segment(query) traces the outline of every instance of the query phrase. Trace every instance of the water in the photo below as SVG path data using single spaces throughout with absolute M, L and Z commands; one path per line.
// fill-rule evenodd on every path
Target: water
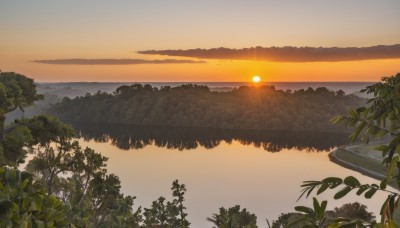
M 329 161 L 328 153 L 333 147 L 346 143 L 347 136 L 338 134 L 303 132 L 228 131 L 214 129 L 149 127 L 130 125 L 110 125 L 74 124 L 75 128 L 79 134 L 79 141 L 84 146 L 88 146 L 108 157 L 108 171 L 119 176 L 121 180 L 123 193 L 137 196 L 136 206 L 150 207 L 152 201 L 163 195 L 171 200 L 171 182 L 176 179 L 187 185 L 186 205 L 193 228 L 213 227 L 206 219 L 219 211 L 219 207 L 230 207 L 238 204 L 257 215 L 259 227 L 266 227 L 265 219 L 274 220 L 283 212 L 293 212 L 296 205 L 312 206 L 312 199 L 303 199 L 296 203 L 302 181 L 309 180 L 320 180 L 329 176 L 345 177 L 352 174 L 363 183 L 374 183 L 378 181 L 341 167 Z M 376 195 L 373 199 L 367 200 L 352 194 L 341 200 L 333 200 L 333 191 L 320 195 L 318 199 L 328 199 L 328 210 L 348 202 L 362 201 L 376 216 L 386 195 Z

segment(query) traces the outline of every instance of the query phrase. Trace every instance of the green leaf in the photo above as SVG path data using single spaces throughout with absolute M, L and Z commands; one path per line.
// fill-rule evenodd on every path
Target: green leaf
M 7 213 L 13 206 L 13 205 L 12 201 L 11 201 L 7 199 L 1 199 L 0 202 L 0 215 L 3 215 Z
M 35 222 L 36 227 L 39 228 L 46 228 L 45 222 L 40 220 L 34 220 Z
M 321 181 L 323 183 L 329 184 L 330 185 L 330 189 L 334 189 L 335 188 L 343 183 L 343 180 L 341 178 L 333 177 L 328 177 Z
M 305 213 L 306 214 L 310 215 L 314 215 L 314 211 L 310 208 L 303 206 L 296 206 L 295 209 L 296 211 Z
M 387 186 L 388 180 L 386 177 L 385 179 L 381 181 L 380 186 L 381 189 L 384 190 L 385 190 Z
M 349 193 L 352 189 L 351 187 L 347 186 L 346 186 L 334 195 L 334 199 L 339 199 L 343 197 Z
M 397 155 L 395 156 L 393 156 L 393 157 L 390 164 L 386 177 L 387 179 L 391 178 L 397 163 L 399 160 L 399 156 Z
M 327 205 L 327 201 L 325 200 L 321 202 L 321 206 L 320 206 L 322 214 L 325 214 L 325 212 Z
M 354 177 L 353 176 L 349 176 L 344 179 L 344 184 L 345 184 L 353 188 L 359 187 L 360 186 L 360 182 Z
M 368 189 L 368 187 L 364 185 L 360 187 L 356 193 L 358 195 L 360 195 Z
M 378 188 L 372 188 L 368 190 L 365 194 L 365 198 L 369 199 L 373 197 L 372 196 L 376 193 L 377 189 Z
M 318 201 L 314 196 L 313 199 L 313 204 L 314 210 L 317 215 L 318 218 L 321 213 L 320 212 L 320 206 Z
M 352 142 L 356 140 L 358 136 L 365 127 L 368 124 L 365 122 L 361 122 L 356 129 L 350 136 L 350 139 Z
M 330 121 L 332 124 L 336 124 L 340 122 L 344 119 L 344 116 L 340 115 L 338 115 L 330 119 Z
M 389 200 L 389 204 L 390 218 L 391 219 L 393 218 L 395 205 L 395 196 L 393 195 L 391 195 Z
M 321 185 L 317 192 L 317 196 L 318 195 L 324 192 L 330 185 L 325 183 Z

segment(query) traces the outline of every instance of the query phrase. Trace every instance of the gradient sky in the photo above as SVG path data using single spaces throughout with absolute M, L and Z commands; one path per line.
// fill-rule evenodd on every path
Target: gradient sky
M 299 63 L 234 60 L 204 60 L 208 63 L 177 63 L 121 65 L 53 65 L 31 62 L 35 60 L 70 59 L 76 58 L 91 59 L 191 59 L 173 57 L 146 55 L 135 53 L 141 50 L 211 48 L 223 47 L 238 48 L 261 46 L 266 47 L 276 46 L 353 47 L 400 44 L 400 0 L 379 0 L 288 0 L 282 1 L 264 0 L 260 1 L 250 0 L 210 0 L 194 1 L 186 0 L 106 1 L 98 0 L 40 1 L 0 0 L 0 69 L 4 71 L 13 71 L 24 74 L 38 81 L 249 81 L 252 75 L 259 74 L 264 81 L 376 81 L 382 76 L 395 74 L 400 71 L 400 59 L 335 62 L 321 62 Z

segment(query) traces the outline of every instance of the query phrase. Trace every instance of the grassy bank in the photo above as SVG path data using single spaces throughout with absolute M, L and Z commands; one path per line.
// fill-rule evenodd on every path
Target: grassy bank
M 382 157 L 380 156 L 380 152 L 373 150 L 377 146 L 366 145 L 356 146 L 348 148 L 339 148 L 334 151 L 330 154 L 330 159 L 334 162 L 342 166 L 361 173 L 368 176 L 380 181 L 386 176 L 387 171 L 387 167 L 382 164 Z M 395 189 L 400 190 L 394 180 L 388 183 L 388 184 Z M 398 209 L 395 215 L 396 221 L 400 221 L 400 210 Z M 397 171 L 394 172 L 397 173 Z
M 337 159 L 336 163 L 356 171 L 363 173 L 363 174 L 374 178 L 378 180 L 382 180 L 382 177 L 386 176 L 387 171 L 386 167 L 382 165 L 381 161 L 359 153 L 342 148 L 338 148 L 332 155 Z

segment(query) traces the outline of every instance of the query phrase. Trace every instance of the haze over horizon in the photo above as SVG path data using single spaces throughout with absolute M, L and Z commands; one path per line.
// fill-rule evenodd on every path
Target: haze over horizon
M 298 1 L 210 1 L 121 1 L 117 2 L 99 1 L 80 1 L 56 2 L 48 0 L 29 2 L 0 0 L 0 28 L 2 32 L 0 39 L 0 70 L 24 74 L 40 82 L 64 82 L 68 81 L 99 82 L 243 82 L 250 81 L 252 76 L 259 74 L 264 82 L 280 82 L 377 81 L 383 76 L 393 75 L 399 71 L 400 55 L 400 2 L 395 0 L 380 2 L 372 0 L 338 1 L 320 1 L 316 0 Z

